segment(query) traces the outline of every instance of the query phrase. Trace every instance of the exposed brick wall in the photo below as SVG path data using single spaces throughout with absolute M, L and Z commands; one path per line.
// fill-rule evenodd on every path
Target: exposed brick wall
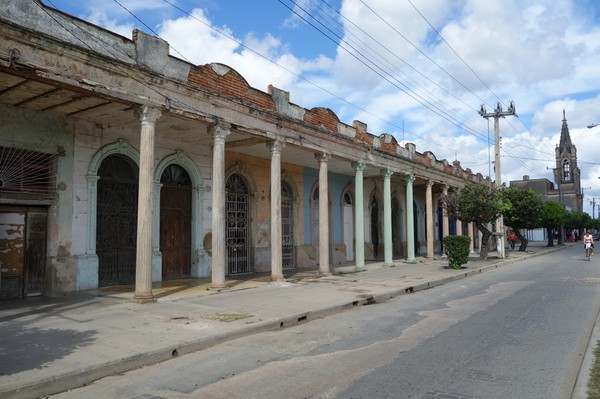
M 238 73 L 232 69 L 223 75 L 217 74 L 213 69 L 209 63 L 207 65 L 192 67 L 188 76 L 188 83 L 202 89 L 211 91 L 227 97 L 235 98 L 254 105 L 258 107 L 273 111 L 276 109 L 275 103 L 270 95 L 264 92 L 255 89 L 249 86 L 245 79 Z
M 374 140 L 374 136 L 366 132 L 359 132 L 357 131 L 356 137 L 355 137 L 357 141 L 365 143 L 371 146 L 373 145 Z
M 424 155 L 419 153 L 415 153 L 413 157 L 413 161 L 420 164 L 424 166 L 429 166 L 431 165 L 431 161 L 428 157 Z
M 398 146 L 397 143 L 393 142 L 389 143 L 382 142 L 384 143 L 381 143 L 381 147 L 382 151 L 392 154 L 395 154 Z
M 318 107 L 319 108 L 314 108 L 304 114 L 304 122 L 317 126 L 321 126 L 326 129 L 332 132 L 338 133 L 339 120 L 336 114 L 328 108 Z

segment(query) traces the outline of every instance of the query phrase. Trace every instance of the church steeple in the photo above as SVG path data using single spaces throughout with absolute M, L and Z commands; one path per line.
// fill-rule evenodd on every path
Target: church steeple
M 572 146 L 572 144 L 566 118 L 565 110 L 563 108 L 563 116 L 561 134 L 559 147 L 563 148 L 561 149 L 567 148 Z
M 565 110 L 563 110 L 563 116 L 560 140 L 559 144 L 555 147 L 556 161 L 556 167 L 554 170 L 555 181 L 558 186 L 559 194 L 559 202 L 563 205 L 570 211 L 582 211 L 583 207 L 583 197 L 581 189 L 580 174 L 580 170 L 577 164 L 577 151 L 576 146 L 572 143 L 569 130 L 567 123 Z

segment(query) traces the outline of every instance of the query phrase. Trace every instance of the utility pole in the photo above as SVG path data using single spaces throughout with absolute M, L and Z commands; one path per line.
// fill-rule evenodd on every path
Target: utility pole
M 484 119 L 494 118 L 495 157 L 495 179 L 497 190 L 502 188 L 501 177 L 500 150 L 499 118 L 507 116 L 516 115 L 514 102 L 510 101 L 509 106 L 507 111 L 503 111 L 502 106 L 499 101 L 493 112 L 487 112 L 485 107 L 482 103 L 479 113 Z M 505 258 L 505 251 L 504 228 L 503 215 L 501 214 L 497 221 L 498 249 L 498 257 L 502 259 Z
M 590 203 L 592 206 L 592 213 L 593 211 L 592 219 L 595 219 L 595 213 L 596 201 L 596 197 L 592 197 L 590 201 Z M 599 216 L 600 218 L 600 213 Z

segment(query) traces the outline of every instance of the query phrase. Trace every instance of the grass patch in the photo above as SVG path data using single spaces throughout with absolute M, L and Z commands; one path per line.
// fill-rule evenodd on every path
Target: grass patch
M 223 322 L 231 322 L 248 318 L 252 317 L 254 315 L 242 312 L 238 312 L 232 311 L 234 312 L 221 312 L 210 315 L 204 316 L 203 318 L 211 320 L 215 320 Z
M 365 269 L 355 269 L 351 271 L 335 271 L 334 275 L 340 276 L 349 275 L 365 272 L 367 270 Z
M 588 399 L 600 399 L 600 340 L 594 350 L 595 359 L 590 375 L 588 383 Z

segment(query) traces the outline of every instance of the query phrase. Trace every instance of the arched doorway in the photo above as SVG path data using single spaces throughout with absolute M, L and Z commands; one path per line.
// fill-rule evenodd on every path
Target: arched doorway
M 398 199 L 394 198 L 392 202 L 391 218 L 392 220 L 392 237 L 393 255 L 395 258 L 402 256 L 401 228 L 402 230 L 401 215 L 401 207 L 400 203 Z
M 373 245 L 373 255 L 374 259 L 378 259 L 379 255 L 379 212 L 377 199 L 373 196 L 371 200 L 370 208 L 371 210 L 370 218 L 371 222 L 371 241 Z
M 443 212 L 443 204 L 440 200 L 438 203 L 437 212 L 438 225 L 437 231 L 440 243 L 440 250 L 443 254 L 443 225 L 444 221 Z
M 295 269 L 294 242 L 294 234 L 293 230 L 294 226 L 293 221 L 294 210 L 293 197 L 293 193 L 290 186 L 287 182 L 283 181 L 281 183 L 281 207 L 282 229 L 282 264 L 283 270 Z
M 227 178 L 226 187 L 226 245 L 228 256 L 228 274 L 235 274 L 248 273 L 253 271 L 250 253 L 250 211 L 249 200 L 250 200 L 248 184 L 242 176 L 234 173 Z
M 98 258 L 98 287 L 135 283 L 135 277 L 138 185 L 138 169 L 132 160 L 124 156 L 118 155 L 111 155 L 103 160 L 98 170 L 96 240 L 96 251 Z
M 329 262 L 332 262 L 333 256 L 333 251 L 331 251 L 332 245 L 333 234 L 331 234 L 333 230 L 332 225 L 332 217 L 330 195 L 327 195 L 328 217 L 328 221 L 321 221 L 319 210 L 320 197 L 319 190 L 319 185 L 315 184 L 312 189 L 311 202 L 311 233 L 310 235 L 311 243 L 316 249 L 319 255 L 320 238 L 319 229 L 320 223 L 328 223 L 329 228 L 328 247 L 330 248 L 329 253 Z
M 352 196 L 349 192 L 345 192 L 343 196 L 343 229 L 344 243 L 346 247 L 346 260 L 350 261 L 354 259 L 354 213 L 353 200 Z
M 419 211 L 418 207 L 416 203 L 413 203 L 413 216 L 414 238 L 414 249 L 415 255 L 419 255 L 419 244 L 420 246 L 419 239 L 419 224 L 418 226 L 419 218 Z
M 163 171 L 160 181 L 162 185 L 160 196 L 160 249 L 162 256 L 162 279 L 172 279 L 190 276 L 191 264 L 191 230 L 192 208 L 192 188 L 190 176 L 181 166 L 172 163 Z

